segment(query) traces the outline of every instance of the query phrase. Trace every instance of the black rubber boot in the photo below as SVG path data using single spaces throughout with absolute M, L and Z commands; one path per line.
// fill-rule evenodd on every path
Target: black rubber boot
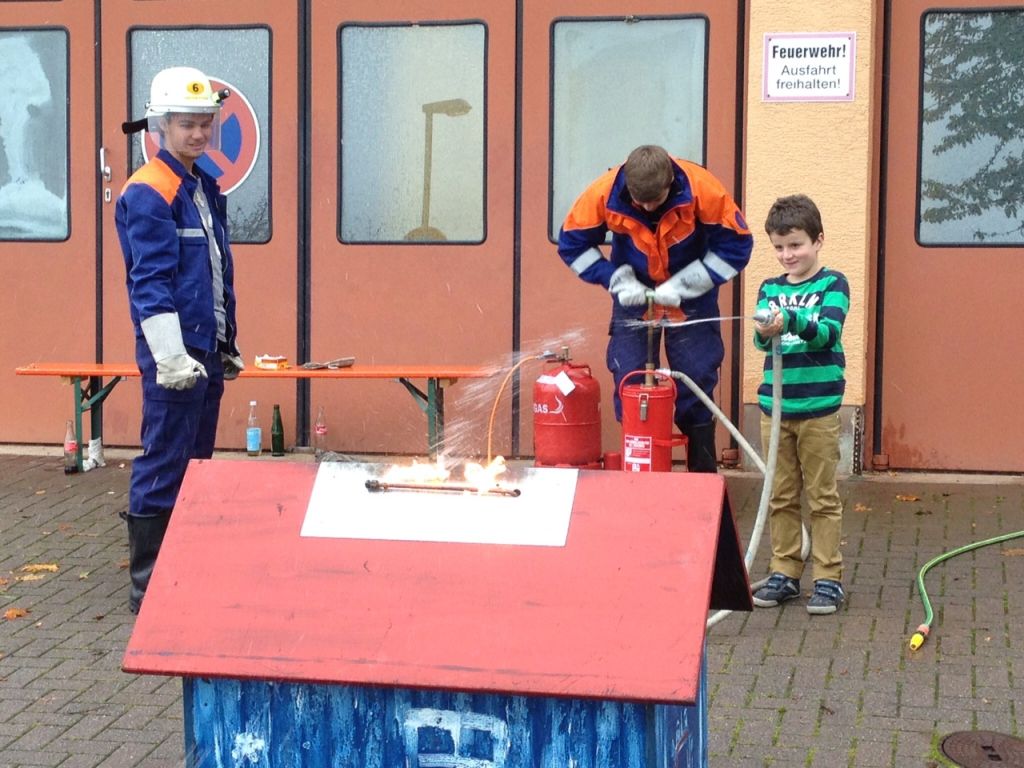
M 128 528 L 130 557 L 129 568 L 131 583 L 129 609 L 132 614 L 138 614 L 170 519 L 170 512 L 157 517 L 139 517 L 123 514 Z
M 690 472 L 717 473 L 717 451 L 715 443 L 715 422 L 705 424 L 690 426 L 682 430 L 688 439 L 687 456 L 687 470 Z

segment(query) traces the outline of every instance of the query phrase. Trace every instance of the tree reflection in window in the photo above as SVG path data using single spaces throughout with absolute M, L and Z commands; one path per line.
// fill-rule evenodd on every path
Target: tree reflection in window
M 1024 11 L 984 11 L 980 12 L 938 12 L 926 14 L 923 33 L 922 130 L 918 240 L 924 244 L 1015 244 L 1024 241 L 1024 91 L 1020 85 L 1024 79 Z

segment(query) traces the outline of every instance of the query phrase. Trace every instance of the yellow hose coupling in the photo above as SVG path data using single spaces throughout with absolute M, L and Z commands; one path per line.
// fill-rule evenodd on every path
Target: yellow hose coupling
M 922 624 L 918 627 L 916 632 L 912 637 L 909 645 L 911 650 L 918 650 L 924 643 L 929 633 L 930 629 L 927 625 Z

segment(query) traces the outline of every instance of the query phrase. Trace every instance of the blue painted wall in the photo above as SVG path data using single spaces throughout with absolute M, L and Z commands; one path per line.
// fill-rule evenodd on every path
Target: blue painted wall
M 567 768 L 669 768 L 707 765 L 707 723 L 705 677 L 702 669 L 699 699 L 695 706 L 646 705 L 609 701 L 422 690 L 186 678 L 184 682 L 187 766 L 198 768 Z

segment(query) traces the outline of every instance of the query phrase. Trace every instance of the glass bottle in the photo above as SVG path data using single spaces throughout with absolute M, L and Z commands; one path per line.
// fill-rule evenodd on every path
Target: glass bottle
M 271 433 L 271 456 L 285 456 L 284 439 L 284 432 L 280 408 L 280 404 L 273 404 L 273 411 Z
M 325 448 L 327 429 L 324 407 L 320 405 L 314 427 L 314 443 L 315 455 L 319 456 L 323 454 Z
M 75 474 L 78 470 L 78 443 L 75 432 L 73 420 L 69 419 L 66 424 L 66 432 L 63 445 L 64 465 L 64 474 Z
M 262 434 L 257 413 L 257 402 L 254 400 L 250 402 L 250 409 L 247 423 L 246 436 L 246 449 L 249 456 L 259 456 L 261 452 Z

